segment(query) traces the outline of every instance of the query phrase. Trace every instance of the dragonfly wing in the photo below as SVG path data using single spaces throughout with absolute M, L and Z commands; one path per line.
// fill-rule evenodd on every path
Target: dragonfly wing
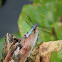
M 46 28 L 48 27 L 43 28 L 45 27 L 41 28 L 43 27 L 39 28 L 39 30 L 47 33 L 52 34 L 52 28 Z

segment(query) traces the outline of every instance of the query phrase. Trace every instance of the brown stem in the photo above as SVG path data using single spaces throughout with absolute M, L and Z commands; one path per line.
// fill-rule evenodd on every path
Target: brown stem
M 11 57 L 13 54 L 16 48 L 17 47 L 13 46 L 12 47 L 8 53 L 4 61 L 5 62 L 9 62 L 11 58 Z

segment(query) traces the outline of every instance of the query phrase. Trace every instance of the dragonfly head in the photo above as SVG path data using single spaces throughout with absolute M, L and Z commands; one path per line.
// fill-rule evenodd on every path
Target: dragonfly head
M 38 26 L 39 24 L 37 21 L 36 25 Z

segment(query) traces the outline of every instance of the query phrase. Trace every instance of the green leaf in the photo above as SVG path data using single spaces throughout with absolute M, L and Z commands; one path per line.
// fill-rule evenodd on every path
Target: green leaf
M 51 58 L 51 62 L 62 62 L 62 48 L 61 46 L 61 51 L 55 52 L 52 53 Z
M 37 48 L 41 41 L 42 42 L 46 42 L 60 39 L 61 41 L 62 39 L 62 27 L 61 26 L 59 27 L 56 23 L 56 22 L 60 22 L 61 20 L 60 21 L 62 14 L 62 0 L 34 0 L 33 5 L 29 4 L 30 5 L 25 5 L 22 10 L 21 15 L 20 13 L 21 19 L 20 18 L 18 22 L 20 33 L 23 37 L 24 32 L 25 33 L 30 31 L 29 30 L 32 28 L 30 27 L 29 26 L 26 22 L 27 21 L 32 27 L 34 23 L 35 24 L 37 21 L 39 24 L 39 26 L 37 26 L 43 30 L 39 30 L 39 39 L 36 46 Z M 60 60 L 58 56 L 60 56 L 60 59 L 61 57 L 62 57 L 60 52 L 54 52 L 53 54 L 52 52 L 51 60 L 52 58 L 52 62 L 62 62 L 62 60 L 61 58 Z M 51 29 L 48 29 L 42 28 L 44 27 L 48 27 Z M 44 32 L 44 30 L 49 32 L 51 33 Z M 41 27 L 42 25 L 43 27 Z
M 21 20 L 21 23 L 19 20 L 18 24 L 19 22 L 19 29 L 21 37 L 23 37 L 24 34 L 28 32 L 29 32 L 30 28 L 28 24 L 24 21 Z
M 57 35 L 58 40 L 62 40 L 62 23 L 57 23 L 59 22 L 55 23 L 54 28 L 56 33 L 56 37 Z
M 4 36 L 3 38 L 0 38 L 0 57 L 1 59 L 3 47 L 5 40 Z

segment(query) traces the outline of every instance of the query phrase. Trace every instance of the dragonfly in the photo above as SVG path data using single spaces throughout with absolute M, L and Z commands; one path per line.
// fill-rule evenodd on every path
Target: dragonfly
M 36 25 L 35 23 L 29 33 L 25 36 L 25 39 L 29 36 L 38 25 L 38 23 L 36 23 Z
M 31 30 L 30 30 L 30 32 L 27 34 L 24 35 L 21 39 L 20 38 L 17 38 L 16 37 L 8 33 L 6 34 L 6 38 L 5 38 L 6 40 L 5 40 L 5 43 L 3 49 L 2 57 L 0 62 L 4 61 L 4 62 L 9 62 L 10 61 L 10 62 L 26 62 L 27 58 L 30 57 L 31 52 L 32 53 L 32 50 L 34 49 L 37 43 L 39 37 L 38 27 L 37 27 L 38 23 L 34 24 Z M 27 39 L 25 39 L 25 35 L 26 35 L 26 37 Z M 33 33 L 31 34 L 31 33 Z M 30 35 L 30 36 L 29 35 Z M 28 36 L 29 36 L 29 37 Z
M 43 31 L 43 32 L 49 33 L 49 34 L 52 34 L 51 30 L 52 30 L 52 27 L 44 27 L 44 26 L 40 26 L 39 23 L 37 21 L 36 24 L 33 23 L 30 17 L 28 16 L 29 22 L 27 21 L 26 22 L 29 26 L 33 28 L 30 31 L 26 36 L 25 38 L 27 38 L 32 32 L 36 28 L 37 25 L 39 27 L 39 30 Z M 29 22 L 31 22 L 29 23 Z M 32 27 L 33 26 L 33 27 Z

